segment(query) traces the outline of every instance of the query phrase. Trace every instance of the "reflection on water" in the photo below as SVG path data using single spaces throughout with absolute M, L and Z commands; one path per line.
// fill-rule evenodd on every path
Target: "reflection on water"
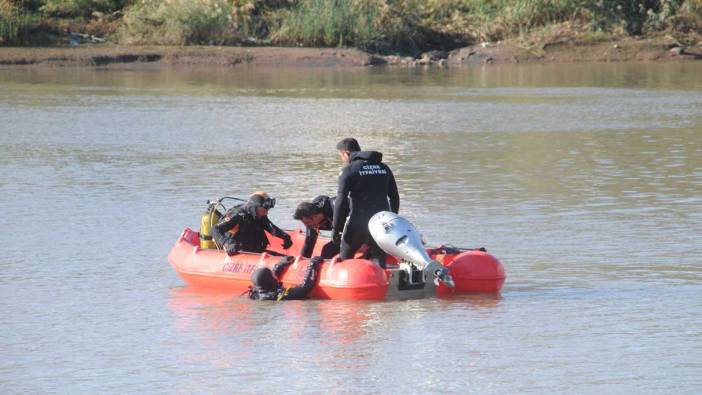
M 700 322 L 702 197 L 702 67 L 699 63 L 558 65 L 447 70 L 223 70 L 99 71 L 83 69 L 3 70 L 0 76 L 0 224 L 5 228 L 0 265 L 0 346 L 6 358 L 0 362 L 0 382 L 7 393 L 260 392 L 262 388 L 283 388 L 291 392 L 627 393 L 645 388 L 652 393 L 694 393 L 699 386 Z M 190 291 L 167 265 L 166 253 L 184 226 L 196 227 L 206 200 L 223 195 L 244 195 L 263 188 L 279 199 L 269 216 L 282 227 L 298 227 L 291 215 L 299 201 L 334 192 L 340 165 L 333 148 L 338 138 L 356 136 L 364 148 L 382 151 L 399 183 L 402 213 L 411 219 L 429 241 L 467 247 L 484 246 L 504 263 L 508 276 L 503 295 L 469 295 L 374 303 L 323 301 L 257 304 L 243 297 Z
M 634 63 L 598 64 L 496 66 L 487 68 L 453 69 L 446 70 L 432 68 L 398 69 L 389 72 L 385 69 L 257 69 L 200 69 L 118 70 L 63 69 L 58 72 L 54 69 L 42 69 L 26 70 L 6 69 L 0 79 L 3 87 L 22 84 L 22 90 L 51 93 L 55 91 L 67 100 L 73 98 L 80 99 L 86 92 L 107 95 L 178 95 L 183 94 L 199 96 L 257 96 L 350 98 L 354 97 L 411 99 L 416 95 L 425 97 L 435 95 L 472 95 L 486 88 L 496 96 L 519 88 L 580 87 L 592 90 L 600 87 L 634 89 L 669 89 L 691 91 L 702 89 L 702 83 L 699 79 L 699 64 L 692 62 L 673 63 Z M 470 87 L 473 92 L 465 92 L 461 87 Z M 534 92 L 524 92 L 536 97 Z
M 244 369 L 261 364 L 261 359 L 273 359 L 284 365 L 294 361 L 287 369 L 299 369 L 298 364 L 308 364 L 333 376 L 341 372 L 363 376 L 368 369 L 373 369 L 373 361 L 386 352 L 388 357 L 405 352 L 412 352 L 417 346 L 415 337 L 426 338 L 425 357 L 428 365 L 438 364 L 443 355 L 434 351 L 434 342 L 444 342 L 443 338 L 455 328 L 436 324 L 436 318 L 442 315 L 465 318 L 467 313 L 481 319 L 489 318 L 502 299 L 499 295 L 463 295 L 441 299 L 415 300 L 399 303 L 328 301 L 295 301 L 288 303 L 258 302 L 233 294 L 223 294 L 185 288 L 173 288 L 169 294 L 169 308 L 174 315 L 175 333 L 188 339 L 180 346 L 181 360 L 188 364 L 204 363 L 215 369 Z M 298 385 L 300 390 L 308 389 L 309 382 L 303 379 L 295 379 L 290 382 L 288 377 L 279 379 L 282 385 Z M 347 375 L 342 374 L 338 384 L 346 386 Z M 196 388 L 204 383 L 189 382 L 186 388 Z M 306 361 L 299 361 L 301 353 L 305 356 Z M 382 352 L 378 353 L 377 347 L 387 348 Z M 205 358 L 202 350 L 207 350 Z

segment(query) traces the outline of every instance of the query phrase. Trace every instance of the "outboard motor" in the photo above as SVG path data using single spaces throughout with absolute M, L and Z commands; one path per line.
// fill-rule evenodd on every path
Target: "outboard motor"
M 436 285 L 441 282 L 447 286 L 453 288 L 454 284 L 452 277 L 448 274 L 449 270 L 439 262 L 430 258 L 425 249 L 418 233 L 415 228 L 409 221 L 395 213 L 387 211 L 383 211 L 375 214 L 370 220 L 368 226 L 371 235 L 379 247 L 387 253 L 400 259 L 411 263 L 426 273 L 430 273 L 434 275 Z

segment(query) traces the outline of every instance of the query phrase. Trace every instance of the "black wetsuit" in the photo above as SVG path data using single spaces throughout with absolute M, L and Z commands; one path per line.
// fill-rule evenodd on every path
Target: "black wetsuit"
M 342 231 L 343 222 L 348 214 L 348 221 L 343 229 L 340 250 L 340 258 L 345 259 L 351 258 L 364 242 L 369 244 L 369 250 L 364 257 L 377 259 L 381 267 L 385 267 L 385 254 L 377 245 L 370 235 L 368 228 L 369 219 L 378 212 L 390 210 L 396 213 L 399 211 L 400 200 L 394 176 L 390 168 L 382 162 L 382 153 L 371 151 L 352 152 L 348 163 L 343 169 L 338 180 L 338 188 L 332 226 L 332 236 L 335 240 Z M 346 201 L 350 199 L 350 208 Z
M 335 198 L 321 195 L 313 199 L 312 203 L 320 208 L 324 218 L 323 222 L 316 228 L 306 227 L 306 234 L 305 241 L 300 254 L 301 256 L 309 258 L 311 256 L 319 234 L 319 230 L 332 230 L 332 222 L 334 211 Z M 339 253 L 339 246 L 331 242 L 329 242 L 323 247 L 321 256 L 325 259 L 331 258 Z
M 278 301 L 285 300 L 294 300 L 305 299 L 309 293 L 314 288 L 318 266 L 323 261 L 320 259 L 312 259 L 308 265 L 306 273 L 302 284 L 294 287 L 284 288 L 280 282 L 275 290 L 266 291 L 258 287 L 251 288 L 249 292 L 249 298 L 256 300 L 274 300 Z M 276 278 L 278 278 L 284 269 L 294 261 L 283 259 L 275 265 L 273 271 Z
M 264 231 L 266 231 L 276 237 L 287 240 L 290 236 L 271 222 L 267 216 L 261 217 L 257 217 L 255 213 L 257 206 L 247 204 L 231 208 L 216 225 L 212 229 L 212 234 L 215 241 L 230 255 L 239 251 L 258 252 L 264 252 L 269 243 Z

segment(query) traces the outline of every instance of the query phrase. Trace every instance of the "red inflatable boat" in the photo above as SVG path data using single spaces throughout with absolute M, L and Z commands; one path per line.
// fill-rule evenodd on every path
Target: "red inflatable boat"
M 387 270 L 365 259 L 327 260 L 321 265 L 318 283 L 309 296 L 316 299 L 365 300 L 382 300 L 388 298 L 421 296 L 427 294 L 461 292 L 498 293 L 501 289 L 505 279 L 504 269 L 501 263 L 491 255 L 481 250 L 466 250 L 460 251 L 431 248 L 426 251 L 431 257 L 449 268 L 456 287 L 450 290 L 442 284 L 437 287 L 433 281 L 423 278 L 422 272 L 413 272 L 389 256 Z M 213 288 L 233 292 L 245 292 L 250 284 L 250 275 L 259 266 L 273 267 L 281 258 L 267 253 L 240 253 L 229 257 L 223 250 L 201 249 L 198 232 L 186 228 L 170 251 L 169 260 L 174 269 L 189 286 L 199 288 Z M 302 280 L 309 260 L 298 256 L 293 264 L 282 274 L 281 279 L 286 286 L 298 285 Z M 304 242 L 304 231 L 288 231 L 294 243 L 290 249 L 283 251 L 280 239 L 269 236 L 269 250 L 295 256 Z M 320 255 L 320 249 L 328 240 L 320 236 L 313 254 Z

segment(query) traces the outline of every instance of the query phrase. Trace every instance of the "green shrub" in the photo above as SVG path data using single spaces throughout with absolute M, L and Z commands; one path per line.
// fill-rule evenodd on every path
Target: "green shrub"
M 667 28 L 681 9 L 699 11 L 702 0 L 411 0 L 304 0 L 292 1 L 235 0 L 251 10 L 258 10 L 258 20 L 271 29 L 273 42 L 285 45 L 330 46 L 354 46 L 375 51 L 424 49 L 437 46 L 446 47 L 477 41 L 493 41 L 505 39 L 563 22 L 573 22 L 572 26 L 585 32 L 622 32 L 638 34 Z M 246 24 L 238 24 L 239 30 Z
M 121 9 L 127 5 L 128 0 L 45 0 L 44 5 L 40 7 L 40 11 L 48 16 L 61 17 L 89 17 L 94 11 L 105 12 L 113 12 Z
M 123 20 L 123 24 L 119 31 L 120 41 L 131 44 L 151 44 L 174 45 L 199 44 L 222 44 L 233 43 L 241 38 L 234 28 L 232 13 L 232 3 L 226 0 L 142 0 L 126 10 Z
M 282 22 L 273 38 L 277 42 L 291 44 L 300 44 L 314 46 L 344 46 L 356 40 L 355 27 L 360 21 L 355 20 L 358 15 L 353 13 L 353 5 L 351 1 L 339 0 L 302 0 L 292 9 L 283 11 Z M 364 35 L 370 35 L 368 26 L 360 29 Z M 368 7 L 369 15 L 374 14 L 376 10 Z
M 686 0 L 682 8 L 683 8 L 685 12 L 697 13 L 700 16 L 702 16 L 702 0 Z
M 681 9 L 702 9 L 702 0 L 514 0 L 427 0 L 425 7 L 427 17 L 436 25 L 450 26 L 452 21 L 459 21 L 458 25 L 463 27 L 473 36 L 489 40 L 497 40 L 521 34 L 553 23 L 574 22 L 592 31 L 625 31 L 631 34 L 640 34 L 646 31 L 665 29 L 670 21 Z
M 29 43 L 29 33 L 31 29 L 36 22 L 36 18 L 30 14 L 26 13 L 19 7 L 9 0 L 0 0 L 0 45 L 17 45 Z
M 272 25 L 278 26 L 281 24 L 279 11 L 291 8 L 295 2 L 291 0 L 232 0 L 232 14 L 234 27 L 242 36 L 265 40 L 270 34 Z
M 272 24 L 274 29 L 273 41 L 280 44 L 314 46 L 356 46 L 361 48 L 383 52 L 391 48 L 406 50 L 416 49 L 422 38 L 424 31 L 418 23 L 417 1 L 396 1 L 392 6 L 384 0 L 300 0 L 292 8 L 279 10 L 277 15 L 269 19 L 277 22 Z
M 415 1 L 420 19 L 418 25 L 430 30 L 447 34 L 454 38 L 461 37 L 492 41 L 506 38 L 529 31 L 534 28 L 575 19 L 580 11 L 583 0 L 442 0 L 427 0 L 419 2 Z M 405 4 L 411 0 L 404 0 Z
M 402 52 L 414 54 L 427 49 L 450 49 L 481 41 L 498 41 L 533 32 L 548 31 L 551 25 L 558 24 L 567 29 L 576 29 L 589 40 L 600 40 L 612 33 L 638 35 L 663 31 L 686 34 L 689 42 L 697 43 L 702 32 L 702 0 L 0 0 L 0 44 L 41 42 L 40 34 L 58 38 L 68 25 L 73 30 L 101 24 L 109 24 L 111 32 L 119 26 L 117 38 L 124 43 L 181 45 L 186 44 L 235 44 L 243 42 L 314 46 L 353 46 L 376 52 Z
M 505 23 L 509 26 L 511 31 L 516 32 L 526 31 L 533 27 L 544 26 L 548 24 L 570 20 L 575 16 L 579 6 L 578 2 L 569 0 L 523 0 L 511 2 L 511 5 L 505 4 L 504 14 L 505 16 Z

